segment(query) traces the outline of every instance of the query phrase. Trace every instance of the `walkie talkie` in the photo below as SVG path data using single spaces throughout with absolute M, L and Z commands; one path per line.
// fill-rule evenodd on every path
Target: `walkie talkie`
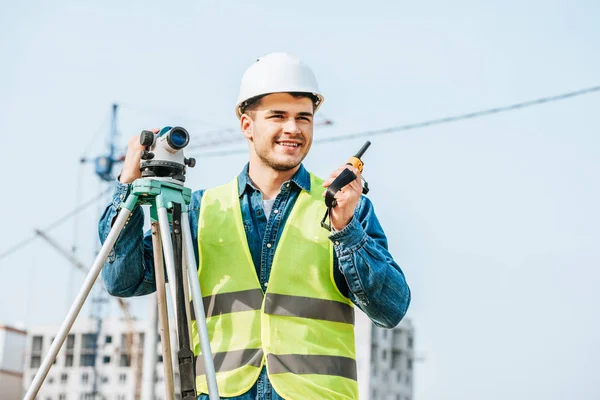
M 328 188 L 326 192 L 325 201 L 327 208 L 324 218 L 321 222 L 321 226 L 331 232 L 331 220 L 327 224 L 327 219 L 330 215 L 332 208 L 336 207 L 337 203 L 336 199 L 334 198 L 337 192 L 357 178 L 356 174 L 346 167 L 335 179 Z M 351 157 L 346 164 L 351 165 L 358 169 L 361 173 L 363 170 L 364 164 L 361 158 L 372 143 L 368 140 L 355 155 Z M 364 183 L 362 191 L 363 194 L 367 194 L 369 190 L 368 184 L 364 177 L 362 179 Z

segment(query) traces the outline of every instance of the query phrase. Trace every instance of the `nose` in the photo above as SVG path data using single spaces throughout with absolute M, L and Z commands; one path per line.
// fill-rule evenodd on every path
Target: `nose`
M 283 127 L 283 129 L 284 133 L 291 134 L 298 134 L 302 133 L 295 119 L 293 118 L 289 118 L 285 123 Z

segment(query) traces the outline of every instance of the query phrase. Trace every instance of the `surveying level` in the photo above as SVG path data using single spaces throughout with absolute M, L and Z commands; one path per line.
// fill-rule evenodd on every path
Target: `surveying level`
M 160 333 L 164 368 L 166 400 L 175 400 L 173 362 L 171 356 L 169 323 L 164 272 L 166 267 L 170 296 L 175 313 L 176 329 L 178 337 L 178 363 L 180 375 L 181 400 L 196 400 L 195 367 L 194 355 L 191 349 L 190 326 L 191 307 L 188 300 L 191 294 L 209 393 L 210 400 L 218 400 L 219 396 L 198 275 L 197 267 L 188 215 L 188 206 L 191 200 L 191 190 L 183 186 L 185 179 L 185 166 L 194 167 L 195 161 L 185 158 L 182 151 L 189 142 L 189 133 L 182 127 L 166 127 L 156 134 L 150 131 L 143 131 L 140 137 L 141 144 L 145 146 L 140 165 L 143 177 L 133 182 L 129 195 L 121 205 L 115 221 L 58 333 L 25 395 L 24 400 L 34 400 L 39 391 L 71 328 L 83 306 L 108 256 L 134 208 L 138 205 L 150 205 L 150 211 Z
M 142 161 L 140 167 L 142 173 L 142 177 L 170 177 L 181 182 L 185 182 L 185 167 L 188 166 L 191 168 L 195 166 L 195 158 L 185 158 L 181 150 L 189 144 L 190 137 L 188 131 L 181 127 L 173 127 L 167 126 L 156 133 L 145 130 L 140 134 L 140 142 L 145 148 L 141 156 Z
M 356 174 L 346 167 L 334 180 L 327 189 L 325 199 L 325 201 L 327 208 L 326 212 L 321 222 L 321 226 L 331 232 L 331 221 L 327 222 L 327 218 L 330 218 L 331 210 L 337 206 L 337 201 L 334 197 L 342 188 L 349 184 L 357 178 Z M 356 154 L 349 159 L 346 165 L 350 165 L 355 167 L 362 173 L 364 165 L 361 158 L 372 143 L 367 141 Z M 366 195 L 369 191 L 368 183 L 361 174 L 361 178 L 364 183 L 362 190 L 362 193 Z

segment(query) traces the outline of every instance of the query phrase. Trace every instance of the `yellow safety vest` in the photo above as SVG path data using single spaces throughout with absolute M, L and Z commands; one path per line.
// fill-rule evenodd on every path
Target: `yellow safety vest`
M 320 190 L 322 181 L 311 174 L 311 193 L 302 190 L 287 220 L 276 251 L 266 292 L 261 288 L 250 253 L 243 225 L 238 193 L 237 179 L 230 183 L 204 192 L 201 204 L 198 233 L 199 263 L 199 278 L 207 320 L 208 331 L 220 395 L 226 397 L 238 396 L 250 390 L 257 380 L 265 361 L 270 381 L 277 393 L 287 399 L 357 399 L 358 395 L 354 327 L 354 311 L 352 302 L 340 292 L 334 280 L 333 248 L 327 231 L 318 224 L 326 209 Z M 197 388 L 199 393 L 208 393 L 202 357 L 198 357 L 196 362 Z M 197 325 L 192 321 L 194 354 L 198 356 L 201 351 L 197 336 Z

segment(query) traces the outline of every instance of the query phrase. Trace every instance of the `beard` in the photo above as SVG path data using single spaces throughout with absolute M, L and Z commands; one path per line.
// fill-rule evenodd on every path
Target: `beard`
M 293 169 L 297 167 L 307 155 L 303 155 L 299 160 L 295 159 L 281 160 L 277 160 L 275 156 L 266 152 L 257 151 L 256 153 L 258 157 L 264 164 L 277 171 L 288 171 Z
M 256 141 L 254 147 L 256 154 L 263 164 L 273 169 L 273 170 L 282 172 L 292 170 L 299 166 L 306 156 L 308 152 L 309 147 L 307 148 L 305 153 L 295 157 L 287 156 L 289 157 L 282 156 L 278 154 L 270 148 L 260 146 L 256 146 Z M 303 146 L 307 146 L 306 141 L 303 141 Z M 273 140 L 272 145 L 278 146 Z

